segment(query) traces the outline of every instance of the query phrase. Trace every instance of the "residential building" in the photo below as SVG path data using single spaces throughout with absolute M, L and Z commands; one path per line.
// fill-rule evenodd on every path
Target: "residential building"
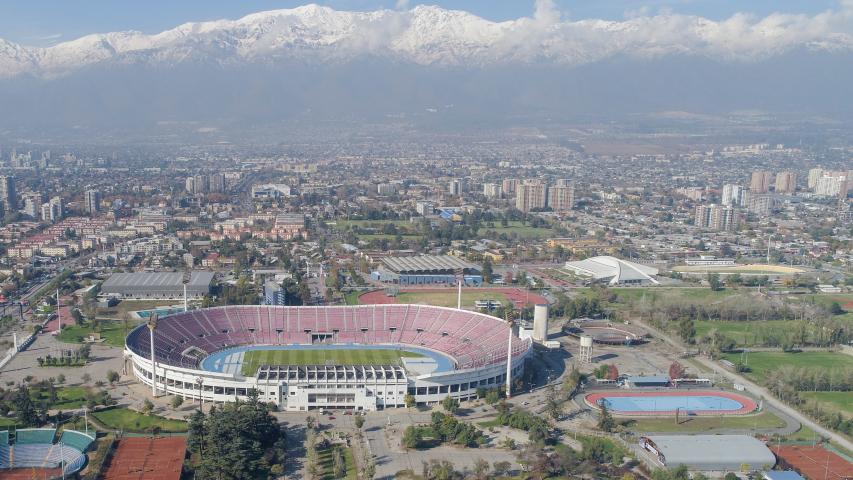
M 15 181 L 15 176 L 0 176 L 0 201 L 3 213 L 7 213 L 15 211 L 17 208 L 17 197 Z
M 517 186 L 516 199 L 516 208 L 524 212 L 545 208 L 547 204 L 547 186 L 542 182 L 538 180 L 528 180 Z
M 574 187 L 570 184 L 565 185 L 558 185 L 548 189 L 548 205 L 554 212 L 565 212 L 571 210 L 574 206 Z
M 723 186 L 721 202 L 723 206 L 744 206 L 745 196 L 746 191 L 743 186 L 734 184 L 727 184 Z
M 101 209 L 101 193 L 97 190 L 91 189 L 86 191 L 84 196 L 85 206 L 87 212 L 92 215 L 97 214 Z
M 754 171 L 751 176 L 750 191 L 754 193 L 767 193 L 771 184 L 772 180 L 772 173 L 768 171 Z
M 790 194 L 795 192 L 796 188 L 796 173 L 789 171 L 783 171 L 776 174 L 775 185 L 775 192 L 778 194 Z
M 484 183 L 483 186 L 483 194 L 488 198 L 499 198 L 501 193 L 501 189 L 499 185 L 494 183 Z

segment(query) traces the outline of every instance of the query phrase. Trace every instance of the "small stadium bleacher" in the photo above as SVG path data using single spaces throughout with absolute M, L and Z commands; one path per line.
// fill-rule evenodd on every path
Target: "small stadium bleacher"
M 58 441 L 54 443 L 56 435 L 56 428 L 41 428 L 39 429 L 19 429 L 15 431 L 14 441 L 10 446 L 10 434 L 9 430 L 0 432 L 0 469 L 38 468 L 49 469 L 64 468 L 64 474 L 74 474 L 86 465 L 86 457 L 85 453 L 95 440 L 91 435 L 71 430 L 63 431 Z

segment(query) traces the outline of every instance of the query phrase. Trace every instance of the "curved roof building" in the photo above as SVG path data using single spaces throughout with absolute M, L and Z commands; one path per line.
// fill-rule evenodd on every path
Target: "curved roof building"
M 751 470 L 771 469 L 775 464 L 776 458 L 766 445 L 758 439 L 745 435 L 656 435 L 640 438 L 640 445 L 655 456 L 661 465 L 670 468 L 685 465 L 691 470 L 702 471 L 741 471 L 745 465 Z
M 658 269 L 610 256 L 598 256 L 583 260 L 570 262 L 566 262 L 565 269 L 579 276 L 592 278 L 593 281 L 607 283 L 611 285 L 640 285 L 659 284 L 653 277 L 658 274 Z

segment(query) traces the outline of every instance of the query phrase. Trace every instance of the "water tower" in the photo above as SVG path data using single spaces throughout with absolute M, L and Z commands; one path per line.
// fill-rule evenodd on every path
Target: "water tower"
M 580 337 L 580 345 L 579 358 L 581 363 L 592 363 L 593 349 L 593 337 L 584 335 Z

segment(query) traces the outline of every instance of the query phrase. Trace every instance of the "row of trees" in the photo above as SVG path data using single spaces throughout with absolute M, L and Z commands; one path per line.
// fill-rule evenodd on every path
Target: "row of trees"
M 82 365 L 89 361 L 91 354 L 91 348 L 89 344 L 85 344 L 73 351 L 69 350 L 64 352 L 64 354 L 57 357 L 55 357 L 49 354 L 44 357 L 38 357 L 37 362 L 40 367 L 48 366 L 49 367 Z

